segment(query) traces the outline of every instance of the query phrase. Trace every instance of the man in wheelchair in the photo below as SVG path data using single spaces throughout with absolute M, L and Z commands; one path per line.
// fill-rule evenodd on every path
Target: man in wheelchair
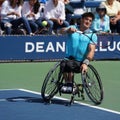
M 79 73 L 80 71 L 83 75 L 86 71 L 87 73 L 88 66 L 90 61 L 93 59 L 97 42 L 97 35 L 90 30 L 91 25 L 93 20 L 94 20 L 94 16 L 93 13 L 89 12 L 82 14 L 80 21 L 80 25 L 72 25 L 66 28 L 62 28 L 60 31 L 61 34 L 67 34 L 68 38 L 67 36 L 66 48 L 66 52 L 65 59 L 61 61 L 60 66 L 60 68 L 62 72 L 65 79 L 65 83 L 61 88 L 61 92 L 68 93 L 72 92 L 73 90 L 73 81 L 74 73 Z

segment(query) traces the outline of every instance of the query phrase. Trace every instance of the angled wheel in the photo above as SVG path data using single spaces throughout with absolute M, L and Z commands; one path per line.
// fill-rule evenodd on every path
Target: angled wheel
M 91 65 L 89 65 L 88 68 L 88 70 L 86 74 L 82 74 L 81 77 L 82 75 L 82 81 L 86 92 L 88 96 L 91 100 L 91 101 L 97 105 L 97 104 L 101 104 L 101 103 L 103 99 L 103 87 L 102 82 L 98 73 L 96 69 Z
M 58 64 L 54 64 L 56 65 L 50 70 L 46 76 L 42 86 L 41 93 L 42 97 L 44 100 L 44 101 L 48 102 L 53 98 L 55 94 L 57 94 L 58 91 L 61 84 L 62 78 L 61 76 L 63 75 L 60 73 L 60 63 L 56 63 Z

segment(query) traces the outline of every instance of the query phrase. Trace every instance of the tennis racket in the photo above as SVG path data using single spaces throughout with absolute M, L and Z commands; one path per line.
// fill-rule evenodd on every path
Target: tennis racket
M 99 41 L 97 45 L 98 46 L 102 48 L 107 48 L 113 45 L 114 39 L 114 37 L 115 33 L 110 33 L 108 34 L 99 34 Z
M 86 32 L 76 31 L 77 33 L 82 34 L 89 38 L 93 43 L 94 44 L 99 47 L 104 48 L 106 48 L 113 45 L 114 35 L 116 35 L 116 33 L 108 33 L 110 34 L 105 33 L 107 34 L 103 33 L 104 34 L 97 32 Z M 93 36 L 95 33 L 99 35 L 99 40 L 97 44 L 94 42 L 93 37 Z M 88 34 L 91 34 L 91 36 L 88 36 Z

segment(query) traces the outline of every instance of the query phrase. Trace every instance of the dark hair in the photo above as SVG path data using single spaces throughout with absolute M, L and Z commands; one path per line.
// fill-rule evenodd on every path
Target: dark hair
M 96 8 L 96 12 L 99 12 L 101 10 L 105 12 L 106 15 L 107 11 L 106 8 L 103 4 L 101 4 Z
M 17 4 L 18 6 L 23 5 L 23 0 L 18 0 Z M 13 5 L 14 1 L 15 0 L 9 0 L 11 7 Z
M 82 14 L 82 18 L 89 17 L 93 18 L 91 19 L 94 20 L 94 18 L 95 18 L 93 13 L 91 12 L 87 12 Z
M 40 6 L 40 2 L 37 0 L 33 7 L 34 13 L 36 14 L 39 10 Z
M 98 11 L 102 10 L 106 13 L 105 14 L 107 13 L 106 8 L 96 8 L 96 12 L 100 12 Z

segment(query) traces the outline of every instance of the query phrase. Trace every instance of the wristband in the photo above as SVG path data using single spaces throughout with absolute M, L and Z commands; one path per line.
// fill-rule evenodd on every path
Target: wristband
M 90 62 L 89 59 L 85 59 L 83 62 L 83 64 L 89 65 Z

